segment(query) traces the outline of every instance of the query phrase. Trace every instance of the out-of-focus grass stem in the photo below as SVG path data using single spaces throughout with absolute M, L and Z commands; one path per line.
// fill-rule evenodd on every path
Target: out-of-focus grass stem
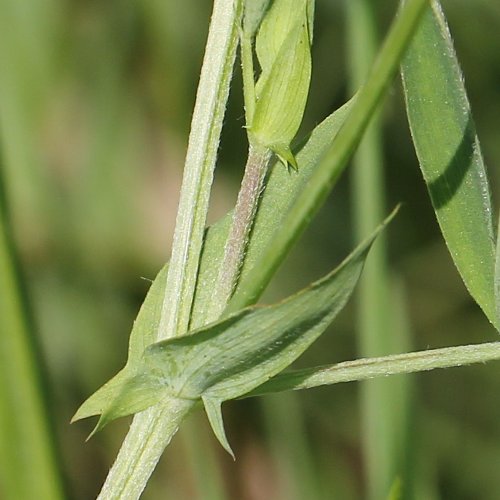
M 360 385 L 362 440 L 367 483 L 367 498 L 374 499 L 386 497 L 396 476 L 400 474 L 401 443 L 394 442 L 401 434 L 395 431 L 405 424 L 399 420 L 404 413 L 398 411 L 401 402 L 394 385 L 401 383 L 399 379 L 385 380 L 368 380 Z M 362 357 L 378 356 L 395 352 L 395 330 L 391 328 L 390 291 L 385 239 L 383 235 L 374 246 L 361 278 L 358 299 L 357 322 L 359 352 Z M 384 218 L 385 204 L 381 118 L 377 113 L 368 127 L 355 155 L 352 173 L 354 226 L 355 240 L 363 239 Z M 377 50 L 375 4 L 369 0 L 350 0 L 346 2 L 348 34 L 348 57 L 351 93 L 355 93 L 364 82 Z
M 276 467 L 281 476 L 283 493 L 280 497 L 289 500 L 298 500 L 306 498 L 320 498 L 321 490 L 320 472 L 317 466 L 319 461 L 314 455 L 311 448 L 305 413 L 297 394 L 290 392 L 277 395 L 272 398 L 263 398 L 260 403 L 263 411 L 264 420 L 269 434 L 271 449 Z
M 186 419 L 180 432 L 190 472 L 192 474 L 193 480 L 197 494 L 196 498 L 207 500 L 225 500 L 228 498 L 225 491 L 222 467 L 214 446 L 218 446 L 213 439 L 209 440 L 210 436 L 208 432 L 203 420 L 204 416 L 199 413 Z
M 40 370 L 26 296 L 21 280 L 14 243 L 8 221 L 7 206 L 4 187 L 0 176 L 0 366 L 0 472 L 1 496 L 6 500 L 13 500 L 35 498 L 42 500 L 57 500 L 63 498 L 63 487 L 55 449 L 54 438 L 49 421 L 42 381 L 42 370 Z

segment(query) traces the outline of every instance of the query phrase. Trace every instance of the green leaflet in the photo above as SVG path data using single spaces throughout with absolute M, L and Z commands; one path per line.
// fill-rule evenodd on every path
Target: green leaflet
M 154 404 L 160 400 L 163 394 L 161 386 L 155 384 L 154 380 L 145 377 L 138 373 L 137 368 L 141 363 L 144 350 L 156 340 L 156 331 L 159 326 L 168 268 L 168 263 L 160 271 L 151 286 L 134 323 L 129 342 L 128 357 L 127 364 L 122 370 L 87 399 L 80 407 L 72 419 L 74 421 L 96 415 L 102 415 L 88 439 L 111 420 L 131 413 L 130 408 L 134 408 L 133 413 L 140 411 Z M 110 400 L 114 400 L 114 406 L 110 408 Z
M 108 391 L 105 386 L 93 396 L 95 403 L 98 398 L 102 413 L 98 427 L 119 416 L 145 409 L 159 401 L 163 394 L 182 399 L 202 399 L 211 424 L 217 437 L 225 449 L 232 454 L 224 432 L 220 407 L 222 402 L 239 397 L 257 387 L 287 367 L 321 335 L 348 300 L 361 272 L 368 251 L 374 239 L 392 217 L 392 215 L 337 268 L 325 277 L 280 303 L 265 307 L 254 306 L 185 336 L 171 339 L 150 345 L 136 366 L 127 365 L 126 369 L 108 384 L 116 383 L 120 390 Z M 89 415 L 88 409 L 80 409 L 75 418 Z
M 130 363 L 84 402 L 72 418 L 71 422 L 92 416 L 100 415 L 98 422 L 87 438 L 88 440 L 108 423 L 114 419 L 136 413 L 152 406 L 162 400 L 168 393 L 167 388 L 151 374 L 140 367 L 142 360 L 137 360 L 137 366 Z
M 129 408 L 134 408 L 133 413 L 143 410 L 160 400 L 163 394 L 162 387 L 155 385 L 155 381 L 141 376 L 137 368 L 142 361 L 142 356 L 147 346 L 151 345 L 156 339 L 156 332 L 160 323 L 161 311 L 167 278 L 168 263 L 160 271 L 152 284 L 142 305 L 133 326 L 129 342 L 128 359 L 125 367 L 116 375 L 88 398 L 80 407 L 72 418 L 72 422 L 95 415 L 101 415 L 96 426 L 88 438 L 113 419 L 130 414 Z M 114 407 L 110 408 L 110 400 L 114 400 Z
M 301 165 L 300 171 L 289 172 L 285 169 L 272 169 L 260 206 L 242 273 L 242 278 L 250 275 L 264 248 L 272 241 L 274 233 L 280 228 L 280 222 L 298 195 L 306 186 L 315 166 L 341 126 L 350 109 L 349 102 L 323 121 L 313 132 L 307 142 L 297 155 Z M 166 284 L 167 264 L 158 274 L 150 288 L 133 326 L 129 344 L 128 364 L 120 372 L 85 401 L 74 416 L 73 421 L 101 414 L 115 394 L 126 394 L 129 379 L 137 375 L 137 367 L 140 363 L 145 349 L 154 342 L 159 325 L 162 305 Z M 228 214 L 207 230 L 204 243 L 190 329 L 197 329 L 215 320 L 208 309 L 214 284 L 216 279 L 232 214 Z M 135 412 L 146 408 L 155 396 L 155 391 L 161 399 L 163 389 L 155 388 L 155 382 L 152 378 L 149 382 L 132 384 L 133 390 L 133 400 L 131 404 L 135 405 Z M 102 416 L 93 432 L 96 432 L 110 420 Z M 119 416 L 125 415 L 118 408 L 109 414 Z
M 408 117 L 415 147 L 420 164 L 443 235 L 456 266 L 469 292 L 481 307 L 490 321 L 498 328 L 499 324 L 495 307 L 494 280 L 495 255 L 491 205 L 488 181 L 460 70 L 443 13 L 438 2 L 434 0 L 424 16 L 402 64 L 402 74 Z
M 289 146 L 301 123 L 307 99 L 311 74 L 311 61 L 309 28 L 312 17 L 312 9 L 308 0 L 275 0 L 263 20 L 256 39 L 256 52 L 262 71 L 255 87 L 255 107 L 249 127 L 249 138 L 251 142 L 270 148 L 285 164 L 297 165 Z

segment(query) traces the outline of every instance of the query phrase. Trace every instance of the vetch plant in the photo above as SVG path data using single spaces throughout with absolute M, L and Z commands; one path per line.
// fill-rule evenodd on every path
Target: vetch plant
M 156 277 L 133 326 L 126 366 L 82 405 L 73 419 L 99 415 L 96 431 L 110 421 L 124 415 L 137 414 L 99 498 L 139 498 L 161 454 L 188 413 L 202 403 L 216 437 L 228 452 L 233 454 L 223 426 L 221 403 L 239 398 L 378 376 L 448 367 L 500 358 L 499 342 L 353 361 L 339 365 L 284 372 L 324 331 L 351 296 L 372 242 L 395 214 L 391 215 L 332 272 L 281 302 L 268 306 L 254 305 L 289 250 L 328 195 L 362 137 L 368 123 L 402 61 L 402 74 L 412 135 L 443 235 L 467 288 L 493 324 L 498 326 L 498 243 L 495 247 L 488 183 L 463 84 L 444 16 L 437 1 L 408 0 L 403 3 L 364 85 L 351 100 L 316 127 L 298 149 L 292 146 L 305 108 L 310 81 L 314 2 L 310 0 L 216 0 L 192 124 L 171 259 Z M 241 48 L 246 124 L 249 152 L 235 210 L 205 231 L 209 194 L 231 74 L 238 40 Z

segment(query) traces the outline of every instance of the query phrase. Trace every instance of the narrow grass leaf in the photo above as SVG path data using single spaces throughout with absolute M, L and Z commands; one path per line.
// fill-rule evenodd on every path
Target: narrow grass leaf
M 403 493 L 404 489 L 403 487 L 403 483 L 400 477 L 396 477 L 393 482 L 388 495 L 387 500 L 402 500 L 403 498 Z
M 491 202 L 488 181 L 461 73 L 444 15 L 438 2 L 433 0 L 432 7 L 426 13 L 402 64 L 402 76 L 409 122 L 417 155 L 443 235 L 456 266 L 469 292 L 481 307 L 490 321 L 498 328 L 499 324 L 496 313 L 494 287 L 495 252 Z
M 44 397 L 44 390 L 43 370 L 41 370 L 26 291 L 18 268 L 17 255 L 8 216 L 2 173 L 0 168 L 0 395 L 0 497 L 11 499 L 25 499 L 56 500 L 64 498 L 62 474 L 59 468 L 55 439 L 50 422 L 47 402 Z
M 37 498 L 45 500 L 64 499 L 62 475 L 59 466 L 54 436 L 48 416 L 46 402 L 43 397 L 43 385 L 29 330 L 22 312 L 18 310 L 19 302 L 15 283 L 9 283 L 12 269 L 5 269 L 4 262 L 0 262 L 0 312 L 2 323 L 0 331 L 0 471 L 3 498 Z
M 405 418 L 407 400 L 404 379 L 400 378 L 380 379 L 364 382 L 359 388 L 363 467 L 366 486 L 365 499 L 379 500 L 385 496 L 395 476 L 406 474 L 406 459 L 409 448 L 405 431 L 408 426 Z M 400 337 L 409 331 L 404 328 L 393 328 L 401 300 L 395 301 L 392 295 L 387 260 L 387 248 L 385 237 L 380 237 L 372 249 L 358 287 L 356 316 L 355 321 L 359 357 L 377 356 L 394 352 L 404 352 L 406 345 L 402 350 Z M 353 158 L 352 166 L 349 172 L 352 186 L 352 210 L 356 239 L 361 239 L 379 223 L 385 211 L 385 196 L 383 137 L 382 118 L 376 114 L 366 131 Z M 350 0 L 346 6 L 347 36 L 347 51 L 350 87 L 352 93 L 357 92 L 363 83 L 375 57 L 378 46 L 377 23 L 377 5 L 371 0 Z

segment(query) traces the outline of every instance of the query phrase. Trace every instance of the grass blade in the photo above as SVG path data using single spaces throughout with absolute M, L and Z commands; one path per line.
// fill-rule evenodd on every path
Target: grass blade
M 318 459 L 311 443 L 306 411 L 299 394 L 288 392 L 269 398 L 262 398 L 259 402 L 268 436 L 272 456 L 280 479 L 282 493 L 279 498 L 288 500 L 317 499 L 323 498 L 322 493 L 321 473 L 318 467 Z
M 0 315 L 1 321 L 0 344 L 0 475 L 2 490 L 2 498 L 14 500 L 36 498 L 42 500 L 55 500 L 63 498 L 63 490 L 62 481 L 56 457 L 54 438 L 49 423 L 48 414 L 43 397 L 44 392 L 40 370 L 38 365 L 26 300 L 21 285 L 20 278 L 16 264 L 16 256 L 7 218 L 7 206 L 0 177 Z
M 197 413 L 187 418 L 179 432 L 179 437 L 181 438 L 186 459 L 194 485 L 196 493 L 193 497 L 202 500 L 229 500 L 226 491 L 224 478 L 221 461 L 215 447 L 216 446 L 207 430 L 207 426 L 201 413 Z
M 438 2 L 433 0 L 432 8 L 427 12 L 402 64 L 402 76 L 409 123 L 416 151 L 442 233 L 457 268 L 469 292 L 483 310 L 490 321 L 498 328 L 499 324 L 496 316 L 494 294 L 494 263 L 495 257 L 491 202 L 487 177 L 461 73 L 444 15 Z
M 395 378 L 364 381 L 360 386 L 360 407 L 362 427 L 362 446 L 366 476 L 366 498 L 377 499 L 386 497 L 395 477 L 402 477 L 405 472 L 405 460 L 407 453 L 405 431 L 407 427 L 405 419 L 406 413 L 405 378 Z M 358 342 L 360 357 L 369 357 L 405 351 L 407 340 L 399 338 L 408 330 L 394 328 L 395 301 L 390 298 L 391 286 L 387 262 L 386 238 L 382 235 L 375 244 L 360 280 L 356 319 Z M 376 115 L 367 129 L 354 157 L 352 172 L 353 200 L 352 206 L 356 239 L 361 239 L 372 230 L 383 216 L 385 203 L 381 119 Z M 348 59 L 350 67 L 351 92 L 355 93 L 362 84 L 376 54 L 377 44 L 375 6 L 371 0 L 351 0 L 346 4 L 348 35 Z M 404 477 L 405 490 L 409 481 Z

